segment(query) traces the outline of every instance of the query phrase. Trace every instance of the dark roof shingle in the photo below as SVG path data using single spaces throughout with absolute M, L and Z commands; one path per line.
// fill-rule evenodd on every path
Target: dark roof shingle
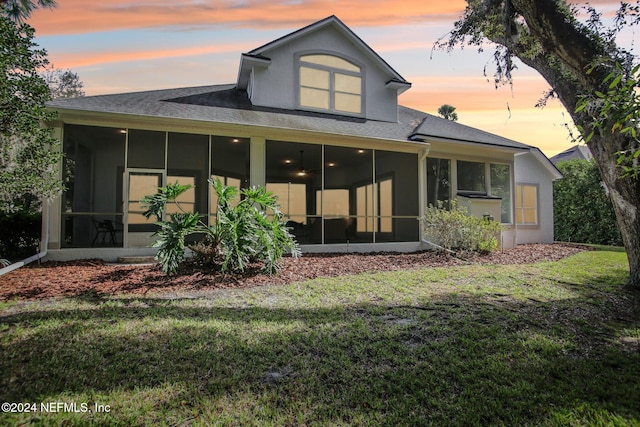
M 400 106 L 398 110 L 398 122 L 387 122 L 329 114 L 253 106 L 245 91 L 239 90 L 233 84 L 221 85 L 183 88 L 60 99 L 53 100 L 47 104 L 51 109 L 107 113 L 148 117 L 180 119 L 219 123 L 240 124 L 363 137 L 401 141 L 423 140 L 431 137 L 520 149 L 530 149 L 530 146 L 416 110 Z

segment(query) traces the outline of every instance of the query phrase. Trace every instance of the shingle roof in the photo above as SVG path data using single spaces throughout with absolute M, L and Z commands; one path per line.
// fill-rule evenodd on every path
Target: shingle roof
M 328 114 L 254 106 L 249 100 L 245 91 L 236 89 L 234 84 L 159 90 L 61 99 L 49 102 L 46 106 L 58 110 L 68 110 L 161 118 L 181 119 L 217 123 L 224 123 L 287 129 L 401 141 L 424 140 L 432 137 L 450 140 L 477 143 L 517 149 L 530 149 L 530 146 L 416 110 L 400 106 L 398 112 L 398 122 L 386 122 Z
M 592 154 L 587 146 L 580 145 L 576 145 L 550 158 L 550 160 L 554 165 L 561 161 L 576 159 L 585 160 L 589 160 L 593 158 Z

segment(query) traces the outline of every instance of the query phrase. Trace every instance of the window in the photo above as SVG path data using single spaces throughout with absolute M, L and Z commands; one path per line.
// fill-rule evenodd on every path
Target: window
M 511 223 L 511 181 L 510 166 L 506 164 L 490 164 L 491 195 L 501 198 L 501 214 L 500 223 Z
M 362 75 L 360 67 L 344 59 L 334 56 L 322 54 L 300 56 L 299 75 L 299 103 L 301 107 L 357 114 L 362 114 Z
M 485 165 L 484 163 L 465 161 L 457 161 L 457 171 L 458 191 L 480 193 L 486 194 L 486 182 L 485 175 L 486 177 Z
M 324 217 L 349 217 L 349 189 L 324 189 Z M 322 197 L 323 193 L 322 190 L 316 190 L 316 212 L 317 216 L 323 215 L 321 211 L 323 206 L 322 201 Z
M 519 225 L 538 225 L 537 206 L 538 190 L 538 186 L 533 184 L 516 184 L 516 223 Z
M 307 222 L 307 205 L 306 201 L 307 185 L 303 183 L 268 183 L 266 185 L 266 190 L 276 196 L 281 211 L 287 221 L 293 221 L 303 224 Z
M 392 222 L 393 208 L 393 183 L 391 178 L 389 178 L 378 182 L 378 207 L 380 219 L 379 220 L 379 232 L 386 233 L 391 233 L 393 230 Z
M 374 231 L 374 198 L 375 184 L 368 184 L 366 185 L 357 187 L 356 192 L 356 203 L 357 225 L 357 232 L 370 232 Z
M 440 201 L 446 209 L 447 207 L 448 209 L 450 197 L 450 160 L 437 158 L 427 158 L 427 204 L 436 207 Z

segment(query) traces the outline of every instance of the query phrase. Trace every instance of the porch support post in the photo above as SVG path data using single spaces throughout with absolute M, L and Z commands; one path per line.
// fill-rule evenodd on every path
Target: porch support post
M 61 206 L 62 196 L 61 194 L 49 203 L 43 200 L 42 221 L 42 230 L 43 246 L 45 243 L 47 247 L 40 248 L 40 250 L 57 249 L 61 248 Z M 52 128 L 52 134 L 61 144 L 55 149 L 63 152 L 63 125 Z M 62 180 L 62 163 L 62 158 L 57 169 L 58 179 Z M 48 221 L 48 225 L 44 223 Z
M 421 217 L 425 214 L 427 195 L 427 176 L 426 159 L 429 152 L 430 145 L 419 151 L 418 170 L 418 189 L 419 195 L 418 199 L 419 205 L 419 216 Z M 422 230 L 419 231 L 422 233 Z
M 265 186 L 266 182 L 266 141 L 264 137 L 251 136 L 250 141 L 250 186 Z

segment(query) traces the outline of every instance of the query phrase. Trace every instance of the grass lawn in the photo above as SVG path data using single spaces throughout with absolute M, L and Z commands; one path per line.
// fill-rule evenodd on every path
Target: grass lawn
M 584 252 L 557 262 L 528 265 L 447 267 L 320 279 L 296 284 L 214 292 L 206 298 L 119 297 L 90 297 L 0 304 L 0 402 L 33 403 L 37 412 L 0 413 L 0 425 L 200 425 L 309 425 L 467 425 L 599 425 L 640 426 L 640 296 L 623 287 L 628 274 L 625 253 L 610 251 Z

